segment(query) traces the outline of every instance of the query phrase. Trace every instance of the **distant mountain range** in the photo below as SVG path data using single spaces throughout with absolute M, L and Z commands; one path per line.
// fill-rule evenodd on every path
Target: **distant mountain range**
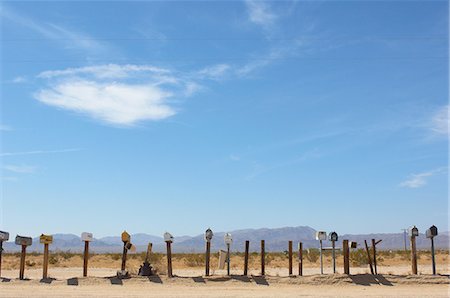
M 290 240 L 294 241 L 294 250 L 299 241 L 303 242 L 303 247 L 306 248 L 318 247 L 318 241 L 315 240 L 315 234 L 316 230 L 307 226 L 301 226 L 297 227 L 288 227 L 271 229 L 267 228 L 257 229 L 250 229 L 231 231 L 233 238 L 232 251 L 243 251 L 246 239 L 250 241 L 250 251 L 259 251 L 260 247 L 260 240 L 265 240 L 266 251 L 283 251 L 287 250 L 288 242 Z M 368 241 L 369 245 L 372 238 L 383 241 L 376 247 L 379 249 L 404 249 L 404 237 L 403 233 L 386 233 L 384 234 L 368 234 L 354 235 L 348 234 L 339 236 L 338 247 L 341 246 L 341 240 L 346 239 L 357 242 L 360 248 L 364 248 L 364 240 Z M 81 252 L 83 249 L 83 244 L 79 236 L 71 234 L 53 234 L 54 241 L 49 248 L 53 251 L 64 251 Z M 202 234 L 197 236 L 184 236 L 176 237 L 172 246 L 173 252 L 203 252 L 205 244 Z M 90 246 L 90 250 L 97 253 L 112 252 L 122 252 L 122 244 L 120 236 L 109 236 L 93 240 Z M 131 235 L 131 242 L 136 245 L 138 251 L 145 251 L 149 242 L 153 243 L 153 251 L 158 252 L 165 252 L 165 244 L 162 237 L 141 233 Z M 437 249 L 449 249 L 450 245 L 450 241 L 449 232 L 442 232 L 435 239 L 435 245 Z M 212 250 L 216 251 L 226 248 L 223 239 L 225 232 L 216 232 L 212 241 Z M 425 237 L 424 234 L 420 234 L 416 241 L 418 249 L 430 249 L 430 240 Z M 11 241 L 4 243 L 4 248 L 6 252 L 15 252 L 20 250 L 20 247 L 14 244 L 13 235 Z M 39 242 L 39 237 L 33 238 L 33 245 L 26 250 L 28 251 L 42 251 L 43 247 Z M 328 241 L 324 241 L 324 246 L 328 246 L 332 245 Z M 407 239 L 407 245 L 409 248 L 409 239 Z

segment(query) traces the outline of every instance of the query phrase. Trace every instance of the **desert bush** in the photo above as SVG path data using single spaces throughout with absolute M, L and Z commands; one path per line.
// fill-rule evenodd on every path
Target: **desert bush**
M 186 266 L 191 267 L 196 267 L 204 265 L 204 255 L 202 254 L 186 254 L 184 257 L 184 262 Z
M 308 261 L 312 263 L 316 263 L 320 255 L 320 253 L 319 249 L 315 248 L 311 248 L 306 251 L 306 257 Z
M 33 261 L 27 260 L 25 263 L 27 267 L 32 267 L 36 265 L 37 264 Z
M 58 263 L 59 262 L 58 258 L 53 255 L 50 255 L 49 259 L 49 263 L 52 265 L 54 265 Z
M 350 260 L 353 266 L 361 266 L 366 265 L 368 264 L 367 255 L 366 251 L 363 249 L 356 249 L 358 250 L 354 250 L 350 251 Z

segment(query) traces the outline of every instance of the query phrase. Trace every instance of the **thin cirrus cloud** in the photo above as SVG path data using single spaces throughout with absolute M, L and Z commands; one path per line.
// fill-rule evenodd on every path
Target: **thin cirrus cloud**
M 2 167 L 4 168 L 3 169 L 16 173 L 25 174 L 30 174 L 35 172 L 36 171 L 36 167 L 35 166 L 21 165 L 6 165 Z
M 107 124 L 122 126 L 131 126 L 143 121 L 156 121 L 168 118 L 178 113 L 173 103 L 174 99 L 192 95 L 200 89 L 200 85 L 184 76 L 166 69 L 145 65 L 122 65 L 110 64 L 60 70 L 44 71 L 37 76 L 47 82 L 47 86 L 34 93 L 34 97 L 39 101 L 50 106 L 80 113 Z
M 261 1 L 250 1 L 250 0 L 245 2 L 246 4 L 249 17 L 249 20 L 257 25 L 258 25 L 262 26 L 266 28 L 272 25 L 275 21 L 277 17 L 271 10 L 269 5 L 265 2 Z
M 437 135 L 449 136 L 449 105 L 446 105 L 442 107 L 433 115 L 431 123 L 431 130 Z
M 400 183 L 401 188 L 402 187 L 409 188 L 418 188 L 423 187 L 428 183 L 428 179 L 436 175 L 445 173 L 446 168 L 439 168 L 433 170 L 416 174 L 411 174 L 408 179 Z

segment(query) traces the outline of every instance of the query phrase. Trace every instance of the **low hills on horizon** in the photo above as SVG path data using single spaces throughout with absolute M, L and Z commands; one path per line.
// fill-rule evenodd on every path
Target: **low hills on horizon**
M 319 247 L 319 243 L 315 238 L 316 230 L 308 226 L 293 227 L 249 229 L 231 231 L 233 242 L 231 249 L 235 253 L 244 251 L 245 240 L 250 240 L 250 251 L 260 251 L 260 240 L 265 240 L 266 251 L 284 251 L 288 249 L 288 241 L 292 239 L 296 251 L 298 242 L 302 241 L 304 249 Z M 340 235 L 336 247 L 341 247 L 343 239 L 358 242 L 358 248 L 364 248 L 364 239 L 370 244 L 370 239 L 382 240 L 376 249 L 404 249 L 404 233 L 377 233 L 373 234 L 348 234 Z M 202 234 L 195 236 L 176 236 L 171 250 L 175 253 L 197 253 L 204 252 L 205 242 Z M 53 234 L 53 242 L 50 246 L 50 251 L 61 251 L 82 252 L 84 245 L 79 236 L 72 234 Z M 90 243 L 90 252 L 97 253 L 121 253 L 123 244 L 119 235 L 98 238 Z M 166 248 L 163 237 L 141 233 L 131 234 L 131 241 L 137 248 L 138 252 L 145 251 L 149 242 L 153 243 L 153 252 L 165 252 Z M 441 232 L 435 239 L 435 249 L 450 249 L 450 232 Z M 213 238 L 211 247 L 213 252 L 225 248 L 224 239 L 224 232 L 216 232 Z M 416 239 L 417 249 L 430 249 L 430 239 L 426 238 L 424 234 L 420 234 Z M 14 236 L 10 235 L 10 242 L 4 242 L 3 247 L 5 252 L 15 252 L 20 251 L 20 246 L 14 244 Z M 34 237 L 32 246 L 28 247 L 27 252 L 39 251 L 43 251 L 43 245 L 39 243 L 39 237 Z M 329 241 L 324 241 L 324 247 L 332 246 Z M 409 238 L 407 238 L 407 247 L 409 250 Z

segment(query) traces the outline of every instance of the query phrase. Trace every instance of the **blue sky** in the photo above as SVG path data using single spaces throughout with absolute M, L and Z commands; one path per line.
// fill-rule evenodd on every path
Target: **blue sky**
M 433 224 L 448 231 L 448 3 L 444 1 L 306 1 L 248 2 L 169 1 L 165 2 L 1 2 L 1 178 L 2 190 L 1 229 L 21 234 L 93 232 L 95 236 L 115 235 L 124 230 L 160 235 L 167 230 L 176 235 L 201 233 L 208 227 L 220 231 L 248 228 L 308 225 L 316 229 L 335 230 L 340 233 L 395 232 L 414 224 L 422 231 Z

